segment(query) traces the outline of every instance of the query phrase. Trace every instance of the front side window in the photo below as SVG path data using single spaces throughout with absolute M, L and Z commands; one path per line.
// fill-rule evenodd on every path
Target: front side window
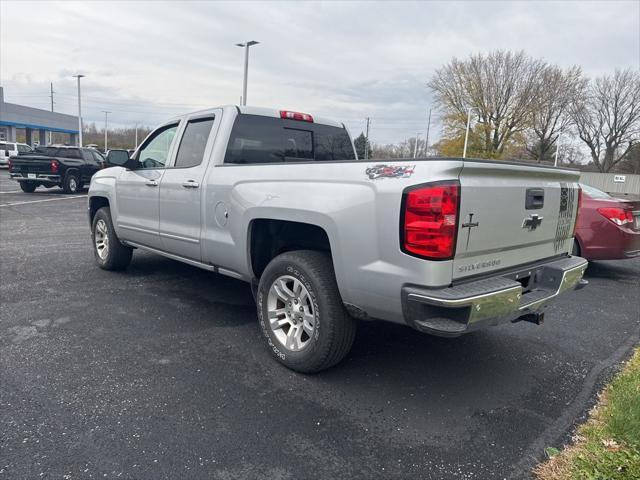
M 164 168 L 166 164 L 170 148 L 177 129 L 177 124 L 164 127 L 156 132 L 154 134 L 139 151 L 137 159 L 138 161 L 138 168 L 148 169 L 155 168 Z
M 91 155 L 92 154 L 95 161 L 99 163 L 101 163 L 105 162 L 105 159 L 99 152 L 95 151 L 91 151 Z
M 194 120 L 188 122 L 181 140 L 176 157 L 175 167 L 185 168 L 197 166 L 202 163 L 206 146 L 214 120 L 213 117 Z

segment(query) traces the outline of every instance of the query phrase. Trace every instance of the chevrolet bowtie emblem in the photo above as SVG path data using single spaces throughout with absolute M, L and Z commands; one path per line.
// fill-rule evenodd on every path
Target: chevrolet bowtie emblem
M 530 231 L 534 230 L 539 226 L 541 225 L 543 218 L 543 217 L 536 214 L 533 214 L 523 220 L 522 228 L 526 228 Z

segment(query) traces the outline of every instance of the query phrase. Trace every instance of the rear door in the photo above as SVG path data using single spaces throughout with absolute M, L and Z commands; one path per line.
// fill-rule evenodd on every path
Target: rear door
M 159 195 L 160 209 L 160 225 L 159 230 L 164 250 L 177 255 L 199 261 L 202 259 L 201 245 L 203 180 L 215 138 L 215 133 L 220 122 L 222 111 L 218 110 L 203 116 L 192 116 L 186 120 L 174 159 L 169 167 L 165 171 L 161 182 Z
M 150 135 L 138 150 L 136 158 L 137 162 L 137 167 L 133 169 L 125 169 L 121 174 L 116 183 L 117 213 L 117 223 L 119 236 L 123 239 L 158 249 L 163 249 L 163 245 L 159 235 L 159 188 L 166 165 L 174 147 L 174 140 L 178 127 L 178 123 L 173 123 L 159 128 Z
M 578 173 L 556 169 L 521 166 L 497 163 L 465 161 L 460 177 L 461 195 L 458 234 L 454 264 L 453 278 L 461 278 L 528 263 L 566 253 L 571 250 L 574 224 L 578 200 Z

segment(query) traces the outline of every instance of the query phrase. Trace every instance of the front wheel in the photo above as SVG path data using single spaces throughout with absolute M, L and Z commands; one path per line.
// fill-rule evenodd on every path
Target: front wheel
M 23 182 L 19 182 L 21 190 L 26 193 L 32 193 L 36 190 L 37 186 L 38 185 L 33 182 L 27 182 L 21 181 Z
M 102 207 L 95 214 L 92 224 L 92 235 L 94 251 L 94 255 L 99 267 L 106 270 L 124 270 L 129 264 L 132 257 L 132 248 L 123 245 L 119 240 L 114 229 L 110 213 L 110 207 Z
M 257 293 L 257 304 L 259 323 L 270 350 L 277 360 L 293 370 L 305 373 L 314 373 L 328 368 L 340 362 L 350 350 L 354 340 L 356 328 L 355 320 L 348 314 L 342 302 L 336 281 L 331 258 L 328 254 L 316 251 L 295 251 L 282 254 L 274 258 L 266 268 L 260 280 Z

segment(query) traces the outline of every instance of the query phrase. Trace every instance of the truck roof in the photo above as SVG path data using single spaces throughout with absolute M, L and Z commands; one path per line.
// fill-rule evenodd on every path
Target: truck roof
M 209 112 L 213 113 L 214 109 L 235 109 L 242 114 L 257 115 L 269 117 L 280 118 L 280 112 L 285 109 L 251 106 L 227 105 L 224 105 L 202 110 L 191 112 L 187 114 L 174 117 L 167 123 L 181 119 L 186 116 L 190 116 L 195 114 L 204 115 Z M 308 114 L 313 117 L 313 123 L 342 128 L 346 128 L 344 124 L 335 120 L 324 117 L 319 117 L 313 114 Z

